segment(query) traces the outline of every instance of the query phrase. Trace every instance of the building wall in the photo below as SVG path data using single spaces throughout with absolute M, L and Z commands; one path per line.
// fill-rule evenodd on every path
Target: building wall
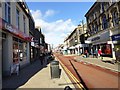
M 2 89 L 2 37 L 1 28 L 0 31 L 0 89 Z M 0 9 L 0 11 L 1 11 L 1 10 Z M 0 14 L 0 16 L 1 16 L 1 15 Z
M 25 57 L 24 56 L 22 61 L 18 61 L 20 62 L 20 66 L 23 67 L 30 62 L 29 51 L 29 43 L 28 41 L 24 41 L 19 37 L 13 34 L 8 33 L 10 32 L 3 31 L 6 35 L 6 39 L 3 40 L 3 53 L 2 51 L 3 55 L 1 56 L 3 56 L 2 60 L 3 62 L 3 66 L 2 64 L 3 69 L 4 70 L 2 70 L 5 75 L 8 75 L 10 72 L 10 67 L 13 63 L 13 37 L 18 38 L 18 39 L 23 41 L 23 44 L 22 44 L 24 48 L 25 42 L 27 45 L 26 44 L 27 50 L 26 48 L 27 55 Z M 20 5 L 16 2 L 12 2 L 10 3 L 11 13 L 11 22 L 10 24 L 14 26 L 16 29 L 16 9 L 18 9 L 20 14 L 19 17 L 20 17 L 19 22 L 20 27 L 18 31 L 20 31 L 29 36 L 29 21 L 28 16 L 23 10 Z M 5 3 L 2 3 L 2 16 L 1 16 L 5 21 Z M 24 27 L 23 18 L 23 14 L 25 17 L 25 28 L 26 26 L 25 30 L 25 33 L 24 32 Z M 19 46 L 19 41 L 18 44 Z M 8 55 L 7 57 L 5 56 Z
M 0 30 L 0 90 L 2 89 L 2 38 L 1 27 Z M 2 7 L 1 9 L 2 5 L 2 2 L 0 0 L 0 12 L 2 12 Z M 0 17 L 2 17 L 2 13 L 0 13 Z
M 118 8 L 118 4 L 117 2 L 111 3 L 113 2 L 96 2 L 90 9 L 85 16 L 86 16 L 88 29 L 87 31 L 89 34 L 88 40 L 90 40 L 92 45 L 93 44 L 94 44 L 93 40 L 96 40 L 96 43 L 100 43 L 99 44 L 100 45 L 104 44 L 109 45 L 107 44 L 111 45 L 112 55 L 113 58 L 115 58 L 114 48 L 114 44 L 112 42 L 111 36 L 114 35 L 119 34 L 120 29 L 119 24 L 120 26 L 120 20 L 118 24 L 114 25 L 113 21 L 113 17 L 114 18 L 112 14 L 113 14 L 114 10 L 117 14 L 118 12 L 117 16 L 118 15 L 117 17 L 119 18 L 119 13 L 120 13 Z M 108 37 L 102 40 L 103 39 L 100 39 L 104 37 L 97 38 L 99 39 L 95 39 L 94 37 L 98 37 L 98 33 L 101 36 L 103 36 Z M 107 31 L 109 32 L 104 35 L 104 31 L 105 32 Z M 108 41 L 111 41 L 111 43 L 108 43 Z M 97 44 L 95 44 L 97 45 L 99 45 Z
M 13 60 L 12 55 L 11 51 L 12 52 L 13 52 L 13 48 L 12 50 L 11 48 L 13 44 L 12 43 L 12 38 L 11 34 L 7 33 L 9 34 L 6 34 L 6 39 L 4 39 L 2 45 L 3 45 L 2 48 L 3 48 L 2 57 L 3 61 L 2 59 L 3 68 L 2 66 L 3 70 L 3 75 L 9 75 L 10 71 L 9 73 L 10 69 L 10 66 Z M 6 57 L 6 55 L 7 55 L 7 56 Z

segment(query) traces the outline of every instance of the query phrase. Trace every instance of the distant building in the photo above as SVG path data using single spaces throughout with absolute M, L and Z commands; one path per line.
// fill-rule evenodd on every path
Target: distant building
M 67 35 L 69 36 L 64 40 L 64 50 L 66 54 L 80 54 L 84 53 L 84 50 L 87 49 L 88 49 L 88 45 L 84 43 L 86 42 L 85 41 L 87 38 L 86 34 L 87 36 L 86 29 L 87 29 L 86 24 L 82 25 L 78 25 L 70 34 L 71 35 Z
M 115 50 L 117 47 L 120 48 L 120 2 L 112 2 L 113 0 L 109 2 L 95 2 L 93 6 L 92 6 L 86 14 L 85 16 L 87 20 L 87 27 L 88 27 L 87 31 L 89 36 L 87 40 L 85 41 L 89 44 L 90 48 L 90 52 L 95 53 L 95 51 L 96 51 L 101 48 L 102 50 L 103 55 L 109 57 L 115 58 Z

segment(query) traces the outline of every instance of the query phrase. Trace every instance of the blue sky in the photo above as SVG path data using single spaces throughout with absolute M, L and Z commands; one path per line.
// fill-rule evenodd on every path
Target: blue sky
M 46 40 L 47 43 L 54 44 L 54 46 L 58 46 L 56 45 L 63 43 L 64 40 L 67 35 L 74 30 L 75 27 L 79 24 L 81 20 L 85 20 L 83 21 L 86 22 L 86 20 L 84 16 L 86 13 L 90 8 L 93 4 L 95 2 L 27 2 L 27 4 L 29 8 L 30 9 L 32 14 L 35 21 L 36 26 L 41 26 L 43 33 L 45 34 Z

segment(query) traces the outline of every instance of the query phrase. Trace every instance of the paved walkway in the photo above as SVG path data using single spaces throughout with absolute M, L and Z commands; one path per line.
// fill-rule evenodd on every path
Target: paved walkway
M 120 63 L 115 63 L 115 64 L 111 62 L 110 58 L 104 57 L 103 60 L 97 58 L 87 57 L 89 58 L 84 58 L 81 56 L 77 56 L 74 58 L 78 61 L 87 63 L 98 66 L 104 68 L 117 72 L 120 72 Z
M 20 89 L 23 88 L 42 88 L 40 89 L 49 88 L 58 88 L 64 90 L 65 86 L 70 86 L 70 87 L 75 89 L 74 85 L 72 83 L 64 71 L 60 65 L 59 65 L 61 70 L 61 74 L 60 78 L 57 78 L 51 79 L 50 72 L 50 64 L 45 63 L 42 67 L 39 60 L 36 60 L 35 62 L 27 66 L 23 69 L 20 71 L 20 75 L 18 77 L 17 75 L 13 75 L 10 77 L 4 78 L 3 81 L 3 89 L 8 88 Z

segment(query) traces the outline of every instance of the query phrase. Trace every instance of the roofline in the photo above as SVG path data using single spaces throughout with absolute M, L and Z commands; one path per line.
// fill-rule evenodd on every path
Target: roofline
M 85 15 L 86 18 L 88 15 L 92 10 L 95 6 L 95 4 L 96 6 L 98 2 L 96 1 L 92 6 L 91 8 L 90 6 L 90 8 L 86 14 Z
M 64 41 L 64 42 L 69 39 L 72 35 L 77 29 L 76 27 L 70 34 Z

